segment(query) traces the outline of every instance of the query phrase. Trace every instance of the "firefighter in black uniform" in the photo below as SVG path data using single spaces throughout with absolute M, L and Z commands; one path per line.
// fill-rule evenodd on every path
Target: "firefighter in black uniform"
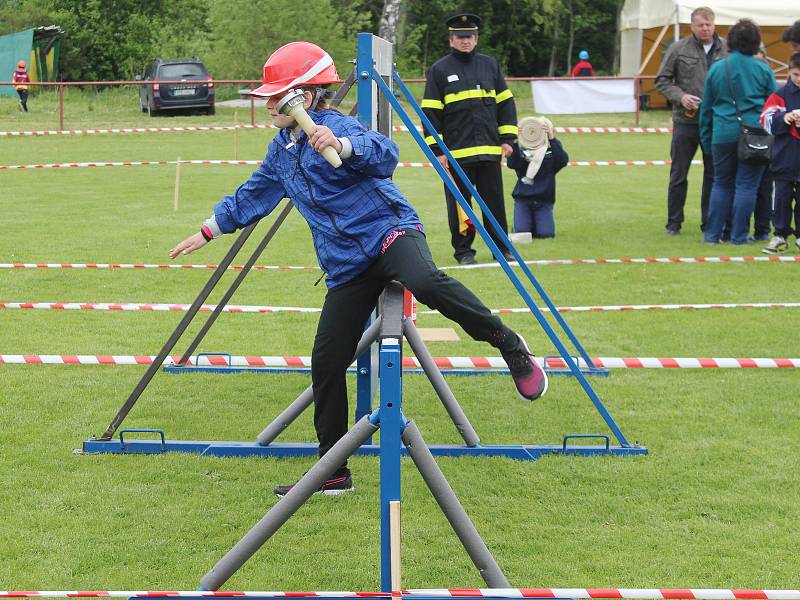
M 422 108 L 435 129 L 465 172 L 505 232 L 507 228 L 500 161 L 512 153 L 511 145 L 517 137 L 517 120 L 515 102 L 494 58 L 476 52 L 481 19 L 477 15 L 465 13 L 448 18 L 450 53 L 433 64 L 428 73 Z M 464 214 L 460 217 L 455 199 L 445 187 L 448 218 L 454 255 L 460 264 L 476 264 L 475 251 L 471 248 L 476 233 L 462 224 Z M 508 261 L 514 259 L 484 214 L 483 223 Z M 448 167 L 446 158 L 430 133 L 425 131 L 426 140 L 444 167 Z M 471 196 L 459 178 L 455 177 L 458 187 L 467 200 L 471 202 Z

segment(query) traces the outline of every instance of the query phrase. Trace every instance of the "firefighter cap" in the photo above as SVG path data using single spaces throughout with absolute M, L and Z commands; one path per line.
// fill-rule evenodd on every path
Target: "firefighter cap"
M 449 17 L 446 21 L 450 35 L 465 37 L 478 34 L 481 22 L 481 18 L 476 15 L 469 13 L 462 13 Z

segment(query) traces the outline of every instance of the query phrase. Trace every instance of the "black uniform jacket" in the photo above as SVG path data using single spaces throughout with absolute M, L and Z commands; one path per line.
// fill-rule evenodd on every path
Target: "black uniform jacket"
M 491 57 L 474 52 L 467 54 L 455 50 L 432 65 L 428 74 L 422 107 L 429 120 L 459 163 L 470 164 L 481 162 L 499 162 L 501 158 L 501 143 L 512 144 L 518 134 L 516 110 L 511 90 L 507 86 L 496 61 Z M 443 154 L 430 132 L 425 129 L 426 141 L 437 156 Z

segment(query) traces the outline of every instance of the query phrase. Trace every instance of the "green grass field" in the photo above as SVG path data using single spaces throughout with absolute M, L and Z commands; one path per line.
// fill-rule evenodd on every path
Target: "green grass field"
M 591 382 L 628 437 L 649 447 L 650 455 L 636 458 L 548 457 L 532 463 L 497 459 L 441 459 L 442 469 L 514 587 L 651 587 L 798 588 L 799 375 L 796 370 L 747 370 L 620 370 Z M 2 365 L 0 413 L 0 589 L 196 589 L 199 579 L 276 501 L 271 486 L 292 481 L 310 467 L 310 460 L 215 459 L 192 456 L 81 456 L 73 453 L 89 435 L 102 433 L 143 372 L 143 367 Z M 180 210 L 172 210 L 175 166 L 0 171 L 2 216 L 0 262 L 165 262 L 172 245 L 197 229 L 219 198 L 249 176 L 251 166 L 182 166 Z M 692 173 L 684 234 L 674 239 L 663 235 L 668 167 L 573 168 L 559 174 L 556 239 L 518 247 L 525 259 L 758 255 L 761 246 L 709 247 L 699 243 L 699 173 Z M 352 460 L 357 493 L 337 498 L 314 498 L 229 581 L 227 589 L 377 589 L 379 584 L 379 475 L 377 459 Z M 588 351 L 595 356 L 797 357 L 798 318 L 793 308 L 572 313 L 565 317 Z M 794 263 L 546 265 L 533 269 L 556 305 L 798 301 L 800 277 Z M 158 375 L 125 422 L 128 427 L 159 427 L 172 439 L 251 439 L 310 383 L 305 375 Z M 0 354 L 155 354 L 183 315 L 179 313 L 5 310 L 0 310 Z M 485 443 L 559 443 L 563 434 L 607 432 L 577 381 L 553 377 L 547 397 L 530 405 L 519 402 L 507 375 L 450 378 L 448 382 Z M 228 159 L 261 159 L 272 131 L 231 132 L 0 138 L 0 164 L 127 160 Z M 0 274 L 0 302 L 192 302 L 211 272 L 196 270 L 3 270 Z M 410 462 L 403 461 L 404 587 L 481 586 L 481 579 Z M 310 355 L 316 314 L 223 314 L 200 349 L 250 355 Z M 221 108 L 214 117 L 186 116 L 149 119 L 137 111 L 133 94 L 98 99 L 77 93 L 68 102 L 66 128 L 230 124 L 250 115 Z M 233 300 L 237 304 L 320 306 L 325 292 L 317 271 L 253 271 Z M 668 159 L 669 135 L 562 135 L 571 160 Z M 403 168 L 395 179 L 423 216 L 436 262 L 452 265 L 440 182 L 432 169 Z M 431 443 L 457 443 L 458 436 L 424 377 L 404 378 L 404 409 Z M 259 263 L 315 265 L 308 227 L 292 212 Z M 524 306 L 501 270 L 494 268 L 454 272 L 492 308 Z M 56 128 L 53 98 L 32 97 L 30 114 L 20 116 L 11 100 L 0 101 L 0 130 Z M 538 355 L 555 352 L 531 315 L 513 314 L 504 319 L 524 334 Z M 434 356 L 496 355 L 458 329 L 461 342 L 429 344 Z M 556 125 L 633 125 L 630 115 L 556 117 Z M 180 262 L 215 265 L 232 240 L 229 236 Z M 314 436 L 309 413 L 287 431 L 284 440 L 311 441 Z M 408 134 L 396 134 L 403 161 L 424 160 Z M 420 315 L 420 327 L 452 326 L 440 316 Z M 666 112 L 643 114 L 643 125 L 667 125 Z M 510 215 L 512 172 L 505 172 Z M 489 260 L 489 252 L 478 242 L 478 259 Z M 261 239 L 271 217 L 252 236 Z M 532 112 L 522 99 L 520 114 Z

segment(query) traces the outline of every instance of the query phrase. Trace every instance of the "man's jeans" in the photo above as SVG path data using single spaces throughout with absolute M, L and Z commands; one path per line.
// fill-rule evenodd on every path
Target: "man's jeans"
M 754 211 L 756 196 L 765 166 L 740 163 L 737 157 L 737 142 L 713 144 L 712 153 L 714 164 L 714 179 L 710 198 L 708 224 L 704 233 L 704 241 L 709 242 L 719 242 L 722 236 L 723 227 L 731 215 L 731 244 L 745 244 L 748 240 L 750 218 Z

